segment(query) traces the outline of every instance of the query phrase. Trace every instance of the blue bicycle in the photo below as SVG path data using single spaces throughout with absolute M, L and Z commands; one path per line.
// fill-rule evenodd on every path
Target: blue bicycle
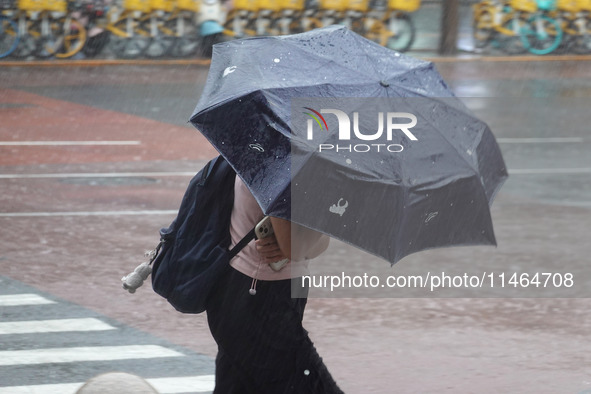
M 538 10 L 534 13 L 520 29 L 520 36 L 523 46 L 531 53 L 539 55 L 543 55 L 551 53 L 559 47 L 562 41 L 563 32 L 559 20 L 551 18 L 547 13 L 556 9 L 556 0 L 537 0 L 537 6 Z
M 10 18 L 4 15 L 0 15 L 0 58 L 6 57 L 12 54 L 18 46 L 19 42 L 18 28 L 16 23 Z

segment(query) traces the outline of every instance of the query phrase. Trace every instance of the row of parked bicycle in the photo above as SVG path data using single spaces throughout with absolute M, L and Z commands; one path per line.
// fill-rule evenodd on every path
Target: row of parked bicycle
M 38 57 L 70 58 L 82 51 L 88 56 L 96 56 L 108 43 L 115 55 L 124 58 L 133 58 L 144 54 L 155 57 L 169 54 L 182 56 L 194 53 L 200 37 L 196 26 L 200 3 L 193 0 L 122 0 L 114 4 L 107 0 L 1 0 L 4 4 L 2 15 L 2 35 L 0 56 L 11 56 L 19 58 Z
M 494 46 L 509 54 L 516 54 L 528 52 L 540 55 L 551 53 L 555 51 L 582 54 L 591 54 L 591 0 L 484 0 L 473 6 L 473 22 L 475 45 L 480 48 Z
M 81 52 L 87 57 L 97 56 L 107 46 L 115 56 L 122 58 L 209 55 L 213 44 L 228 37 L 291 34 L 333 24 L 343 24 L 377 43 L 402 52 L 410 49 L 415 39 L 415 27 L 410 14 L 420 7 L 420 0 L 235 0 L 231 6 L 217 0 L 0 0 L 0 57 L 12 56 L 17 58 L 38 57 L 70 58 Z M 496 47 L 511 55 L 528 51 L 537 54 L 565 51 L 583 54 L 591 53 L 591 0 L 483 0 L 473 6 L 473 24 L 475 44 L 478 48 Z
M 123 58 L 209 55 L 213 44 L 230 37 L 289 34 L 301 32 L 333 24 L 343 24 L 374 41 L 399 51 L 407 51 L 415 40 L 415 29 L 410 13 L 420 8 L 420 0 L 370 0 L 301 0 L 235 0 L 230 7 L 216 0 L 108 0 L 0 0 L 0 57 L 12 56 L 17 58 L 38 57 L 70 58 L 81 52 L 87 57 L 97 56 L 107 45 L 115 56 Z
M 224 25 L 225 34 L 232 36 L 257 35 L 277 35 L 297 33 L 334 24 L 341 24 L 358 33 L 384 46 L 403 52 L 408 50 L 413 44 L 415 37 L 415 27 L 410 14 L 419 9 L 421 4 L 421 0 L 319 0 L 306 2 L 302 0 L 235 0 L 233 9 L 229 12 Z

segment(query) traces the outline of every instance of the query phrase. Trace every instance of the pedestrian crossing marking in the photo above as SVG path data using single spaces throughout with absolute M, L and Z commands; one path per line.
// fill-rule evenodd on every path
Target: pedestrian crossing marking
M 215 375 L 202 375 L 204 376 L 184 377 L 163 378 L 151 379 L 147 379 L 148 383 L 154 387 L 160 394 L 165 394 L 184 393 L 189 392 L 194 393 L 205 392 L 209 392 L 213 391 L 215 384 Z
M 0 141 L 0 146 L 86 146 L 125 145 L 140 145 L 142 141 L 100 141 L 96 140 L 92 141 L 48 141 Z
M 101 211 L 57 212 L 12 212 L 14 213 L 6 212 L 0 213 L 0 217 L 19 217 L 23 218 L 30 217 L 52 217 L 75 216 L 126 216 L 131 215 L 135 216 L 158 215 L 172 215 L 178 213 L 178 211 L 172 210 L 141 210 L 137 211 Z
M 181 171 L 170 171 L 166 172 L 162 171 L 157 171 L 155 172 L 114 172 L 92 173 L 28 173 L 0 174 L 0 179 L 13 179 L 56 178 L 104 178 L 137 177 L 191 177 L 195 175 L 195 172 Z
M 106 361 L 174 357 L 180 357 L 185 356 L 178 352 L 156 345 L 134 345 L 130 346 L 110 346 L 88 347 L 56 348 L 27 350 L 5 351 L 0 351 L 0 366 L 5 366 L 26 364 L 30 365 L 92 361 Z
M 43 347 L 43 340 L 35 342 L 34 348 L 18 346 L 19 350 L 0 350 L 0 372 L 4 372 L 6 368 L 44 365 L 48 368 L 61 368 L 64 364 L 73 369 L 79 368 L 82 362 L 100 362 L 121 361 L 133 366 L 142 360 L 170 358 L 171 363 L 175 358 L 177 363 L 192 362 L 192 356 L 186 355 L 165 345 L 152 345 L 140 336 L 141 346 L 134 341 L 132 345 L 91 346 L 83 347 L 60 347 L 50 340 L 51 345 Z M 117 334 L 119 328 L 104 321 L 99 317 L 85 317 L 78 312 L 73 318 L 70 309 L 75 308 L 69 304 L 66 309 L 69 316 L 53 316 L 40 320 L 31 320 L 31 309 L 21 308 L 11 310 L 9 322 L 0 320 L 0 343 L 7 345 L 0 348 L 10 349 L 10 342 L 22 343 L 22 338 L 14 335 L 38 335 L 41 339 L 43 334 L 78 333 L 92 337 L 94 333 L 110 331 Z M 0 381 L 0 394 L 73 394 L 87 382 L 81 382 L 95 376 L 88 376 L 88 367 L 82 367 L 79 372 L 74 371 L 52 378 L 31 380 L 17 373 L 14 377 Z M 211 393 L 215 386 L 215 376 L 208 371 L 203 371 L 204 375 L 150 378 L 145 380 L 161 394 L 202 393 Z M 37 293 L 26 293 L 19 294 L 8 294 L 0 295 L 0 307 L 42 306 L 49 304 L 62 305 L 61 302 L 50 300 Z M 181 368 L 176 373 L 181 374 L 195 374 L 195 369 Z M 146 371 L 147 376 L 158 376 L 159 370 Z M 100 363 L 101 367 L 97 371 L 91 370 L 93 375 L 106 372 Z M 14 314 L 22 310 L 22 314 Z
M 50 333 L 63 332 L 75 332 L 98 331 L 113 330 L 116 328 L 95 318 L 78 318 L 76 319 L 61 319 L 49 320 L 27 321 L 5 322 L 0 322 L 0 335 L 17 334 Z
M 145 380 L 161 394 L 194 393 L 210 392 L 214 390 L 215 380 L 214 375 L 201 375 L 203 376 L 181 377 L 159 378 L 147 379 Z M 75 393 L 85 383 L 69 383 L 65 384 L 50 384 L 22 386 L 0 387 L 0 394 L 54 394 L 58 393 L 63 394 Z
M 11 295 L 0 295 L 0 306 L 18 306 L 35 305 L 54 304 L 55 302 L 36 294 L 15 294 Z
M 48 384 L 42 385 L 20 386 L 14 386 L 0 387 L 0 394 L 54 394 L 58 393 L 63 394 L 74 394 L 85 383 L 73 383 L 69 384 Z

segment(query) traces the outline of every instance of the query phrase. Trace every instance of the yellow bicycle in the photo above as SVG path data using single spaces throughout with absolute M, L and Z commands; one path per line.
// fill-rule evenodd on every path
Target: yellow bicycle
M 534 0 L 485 0 L 473 6 L 473 30 L 475 45 L 478 48 L 483 48 L 495 41 L 501 47 L 499 48 L 509 54 L 517 54 L 526 52 L 526 48 L 522 44 L 520 38 L 521 29 L 527 24 L 527 16 L 537 11 L 537 6 Z
M 282 35 L 299 33 L 321 27 L 321 22 L 316 18 L 314 16 L 316 10 L 310 7 L 306 7 L 306 0 L 279 0 L 277 3 L 280 10 L 275 15 L 271 24 L 271 30 L 272 34 L 280 34 Z
M 197 19 L 198 14 L 200 10 L 200 2 L 193 0 L 178 0 L 173 12 L 165 23 L 164 28 L 164 32 L 174 37 L 174 41 L 170 51 L 170 55 L 176 57 L 185 57 L 196 54 L 200 46 L 199 29 Z
M 564 47 L 568 50 L 580 54 L 586 54 L 591 53 L 591 0 L 558 0 L 557 5 L 557 10 L 551 15 L 555 18 L 558 19 L 565 34 L 565 40 Z
M 71 11 L 78 3 L 68 3 L 64 0 L 18 0 L 18 11 L 15 16 L 18 28 L 19 44 L 13 55 L 17 57 L 26 57 L 32 55 L 43 58 L 55 56 L 57 58 L 69 58 L 81 51 L 86 41 L 86 31 L 83 25 L 77 19 L 72 17 Z
M 365 37 L 391 49 L 401 52 L 409 50 L 413 44 L 416 36 L 416 30 L 410 14 L 420 8 L 421 0 L 389 0 L 387 1 L 378 1 L 374 3 L 371 11 L 365 15 L 362 21 L 363 26 L 361 32 Z
M 256 36 L 256 19 L 259 8 L 259 0 L 234 0 L 234 7 L 228 14 L 224 26 L 224 34 L 231 37 Z
M 559 47 L 562 41 L 563 33 L 560 22 L 551 16 L 557 6 L 554 0 L 510 0 L 505 3 L 501 3 L 489 0 L 485 0 L 474 7 L 474 31 L 475 43 L 477 47 L 483 47 L 492 42 L 497 43 L 502 50 L 509 54 L 516 54 L 528 51 L 534 54 L 541 55 L 551 53 Z
M 166 23 L 173 18 L 173 12 L 176 7 L 176 2 L 172 0 L 150 0 L 150 11 L 140 16 L 139 30 L 141 34 L 149 36 L 149 42 L 144 53 L 148 57 L 156 58 L 168 55 L 171 51 L 174 44 L 176 35 L 174 26 Z
M 116 7 L 109 9 L 106 15 L 108 22 L 105 28 L 111 33 L 110 46 L 115 54 L 119 57 L 124 58 L 136 58 L 144 55 L 150 45 L 151 39 L 149 32 L 141 25 L 142 17 L 151 11 L 151 5 L 149 0 L 122 0 L 122 9 Z
M 109 42 L 109 47 L 117 57 L 126 58 L 137 58 L 145 53 L 151 41 L 150 32 L 141 26 L 142 18 L 150 13 L 151 9 L 149 0 L 123 0 L 108 7 L 104 2 L 96 1 L 84 8 L 81 19 L 88 20 L 87 29 L 96 40 L 88 47 L 84 49 L 84 53 L 91 57 L 97 55 Z

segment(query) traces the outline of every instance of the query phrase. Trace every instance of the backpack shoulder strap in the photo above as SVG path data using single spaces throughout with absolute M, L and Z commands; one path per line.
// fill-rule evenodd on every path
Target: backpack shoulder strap
M 242 238 L 229 252 L 229 255 L 230 259 L 234 258 L 247 244 L 255 238 L 255 230 L 254 228 Z
M 200 186 L 204 186 L 207 180 L 211 174 L 214 170 L 214 169 L 218 164 L 224 160 L 221 156 L 217 156 L 217 157 L 209 161 L 201 171 L 200 177 L 197 183 Z

